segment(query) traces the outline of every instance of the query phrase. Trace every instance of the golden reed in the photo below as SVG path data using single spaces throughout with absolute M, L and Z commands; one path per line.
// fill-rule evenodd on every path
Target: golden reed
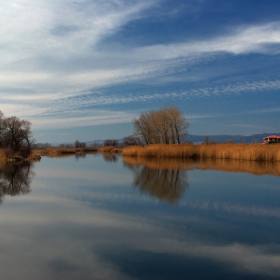
M 137 146 L 133 146 L 127 147 L 123 149 L 123 156 L 144 157 L 169 158 L 183 158 L 204 159 L 208 158 L 217 159 L 234 159 L 238 160 L 259 161 L 280 161 L 280 145 L 268 145 L 254 144 L 250 145 L 238 144 L 229 144 L 207 145 L 200 145 L 184 144 L 180 145 L 176 144 L 153 144 L 143 147 Z
M 74 148 L 55 147 L 49 147 L 51 148 L 41 149 L 34 149 L 35 152 L 43 156 L 54 157 L 64 157 L 71 156 L 77 153 L 92 153 L 97 152 L 97 148 L 92 147 Z
M 207 159 L 187 159 L 189 160 L 174 158 L 157 158 L 135 157 L 131 157 L 127 156 L 123 158 L 123 164 L 130 166 L 139 166 L 143 165 L 151 169 L 186 170 L 192 170 L 196 169 L 203 170 L 211 170 L 227 172 L 241 172 L 248 173 L 256 175 L 269 175 L 280 176 L 280 162 L 262 161 L 252 161 L 252 162 L 244 160 L 215 159 L 205 158 Z
M 117 148 L 113 146 L 105 146 L 100 148 L 99 147 L 98 152 L 103 153 L 121 153 L 122 151 L 122 149 L 121 148 Z

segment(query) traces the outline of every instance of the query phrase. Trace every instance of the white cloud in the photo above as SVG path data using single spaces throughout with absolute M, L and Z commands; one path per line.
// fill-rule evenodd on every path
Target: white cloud
M 280 22 L 275 22 L 254 26 L 242 26 L 231 30 L 230 34 L 201 41 L 188 41 L 181 43 L 177 43 L 136 47 L 125 45 L 121 43 L 104 45 L 103 40 L 117 33 L 123 28 L 135 20 L 145 17 L 145 12 L 149 9 L 154 7 L 161 1 L 139 1 L 114 0 L 108 1 L 65 0 L 57 1 L 52 0 L 44 1 L 21 0 L 9 1 L 1 1 L 0 8 L 1 39 L 0 48 L 0 96 L 1 110 L 7 115 L 30 116 L 36 125 L 57 126 L 61 125 L 60 117 L 51 119 L 53 114 L 60 114 L 67 110 L 74 110 L 83 106 L 95 105 L 126 104 L 132 102 L 144 102 L 169 98 L 186 99 L 198 97 L 210 97 L 214 95 L 229 95 L 237 93 L 280 89 L 280 81 L 262 81 L 209 88 L 203 88 L 188 91 L 142 94 L 137 96 L 112 94 L 105 96 L 95 94 L 83 100 L 84 91 L 131 82 L 164 77 L 180 72 L 184 69 L 190 70 L 193 66 L 210 58 L 215 59 L 220 53 L 243 54 L 254 52 L 270 54 L 271 50 L 270 45 L 280 44 Z M 74 124 L 83 120 L 87 124 L 100 124 L 125 121 L 132 116 L 120 116 L 116 118 L 102 117 L 98 119 L 91 116 L 79 116 L 81 120 L 67 119 Z M 42 114 L 48 115 L 50 119 L 44 121 L 37 116 Z M 272 53 L 277 53 L 274 48 Z
M 241 27 L 232 31 L 232 34 L 206 40 L 164 45 L 156 45 L 134 48 L 127 46 L 121 46 L 120 42 L 114 46 L 106 46 L 101 43 L 103 39 L 117 32 L 131 21 L 145 16 L 144 12 L 155 5 L 159 1 L 96 1 L 92 2 L 84 1 L 35 1 L 28 0 L 22 1 L 17 0 L 12 2 L 5 1 L 2 5 L 0 23 L 2 27 L 0 31 L 1 40 L 0 55 L 1 59 L 0 70 L 1 87 L 11 87 L 29 90 L 33 95 L 66 95 L 90 88 L 93 88 L 164 75 L 168 72 L 177 72 L 181 59 L 185 59 L 184 64 L 188 66 L 201 60 L 203 56 L 215 53 L 224 52 L 236 54 L 252 52 L 266 53 L 270 51 L 269 44 L 280 43 L 280 22 L 275 22 L 258 26 Z
M 107 250 L 120 250 L 120 248 L 142 252 L 173 255 L 214 262 L 218 265 L 226 265 L 228 272 L 235 271 L 266 277 L 270 276 L 277 277 L 280 271 L 280 265 L 279 248 L 266 243 L 254 245 L 237 242 L 218 243 L 207 235 L 207 229 L 202 236 L 190 230 L 166 223 L 166 217 L 154 215 L 149 215 L 145 217 L 135 216 L 128 213 L 115 212 L 102 209 L 98 203 L 92 205 L 86 200 L 77 201 L 78 193 L 69 191 L 70 185 L 61 185 L 59 189 L 54 185 L 41 185 L 43 194 L 28 196 L 24 198 L 27 208 L 20 212 L 14 206 L 15 200 L 8 208 L 4 208 L 0 220 L 5 230 L 1 231 L 1 238 L 3 242 L 1 260 L 4 275 L 11 275 L 18 279 L 18 272 L 26 278 L 40 273 L 44 268 L 45 273 L 40 279 L 53 278 L 52 266 L 44 266 L 62 259 L 66 263 L 75 265 L 80 270 L 66 271 L 77 279 L 80 271 L 94 272 L 97 279 L 130 279 L 112 259 L 106 257 Z M 227 208 L 217 208 L 216 204 L 211 206 L 220 212 L 227 211 L 248 215 L 257 212 L 257 216 L 266 217 L 279 217 L 279 209 L 271 213 L 267 211 L 262 215 L 264 209 L 249 211 L 243 207 L 239 213 L 240 206 L 228 209 L 228 205 L 223 205 Z M 182 223 L 195 222 L 197 226 L 201 227 L 202 231 L 210 226 L 217 226 L 217 221 L 206 220 L 202 218 L 183 215 Z M 112 196 L 96 196 L 99 202 L 112 202 Z M 8 265 L 16 260 L 18 264 L 17 270 L 11 271 Z M 118 201 L 127 202 L 126 194 L 124 197 L 117 197 Z M 25 259 L 20 258 L 22 252 L 28 252 Z M 202 209 L 201 201 L 194 206 Z M 20 231 L 14 226 L 20 224 Z M 218 227 L 224 227 L 223 223 L 219 223 Z M 54 197 L 53 188 L 58 194 Z M 63 196 L 70 193 L 73 197 Z M 38 207 L 39 211 L 34 211 L 34 207 Z M 146 203 L 154 203 L 153 199 Z M 103 271 L 107 271 L 105 277 Z M 206 212 L 208 207 L 203 208 Z M 87 191 L 84 195 L 88 195 Z
M 91 116 L 85 116 L 85 117 L 73 114 L 73 117 L 68 116 L 64 117 L 55 117 L 57 116 L 45 118 L 35 117 L 37 118 L 30 117 L 30 119 L 34 128 L 37 129 L 44 127 L 45 128 L 69 128 L 87 126 L 91 126 L 105 124 L 129 123 L 130 123 L 132 119 L 135 115 L 127 113 L 121 112 L 103 111 L 95 110 Z
M 247 128 L 251 128 L 266 129 L 276 129 L 278 128 L 266 126 L 253 125 L 247 124 L 232 124 L 232 126 L 242 127 Z
M 214 38 L 203 41 L 196 41 L 177 44 L 161 45 L 157 45 L 136 49 L 135 52 L 139 55 L 153 60 L 158 59 L 174 59 L 180 57 L 186 57 L 199 54 L 222 52 L 237 54 L 241 54 L 254 52 L 259 53 L 270 53 L 269 44 L 280 44 L 280 22 L 274 22 L 272 23 L 257 26 L 241 27 L 232 31 L 232 34 Z

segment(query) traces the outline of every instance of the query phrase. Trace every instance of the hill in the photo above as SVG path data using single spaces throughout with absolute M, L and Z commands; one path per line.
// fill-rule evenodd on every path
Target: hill
M 280 135 L 280 133 L 271 132 L 273 133 L 254 134 L 249 136 L 237 135 L 207 135 L 203 136 L 199 135 L 194 135 L 188 134 L 187 137 L 187 141 L 194 143 L 204 142 L 205 141 L 205 137 L 207 136 L 209 141 L 216 141 L 220 143 L 223 143 L 232 140 L 236 143 L 244 143 L 244 142 L 248 144 L 253 143 L 261 143 L 263 142 L 263 138 L 269 135 L 276 134 L 276 135 Z

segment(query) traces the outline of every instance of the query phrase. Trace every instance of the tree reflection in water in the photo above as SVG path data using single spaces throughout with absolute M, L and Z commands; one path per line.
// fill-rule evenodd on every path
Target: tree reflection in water
M 82 158 L 84 158 L 82 159 L 86 158 L 86 154 L 84 153 L 80 153 L 76 152 L 75 155 L 76 160 L 78 160 Z
M 106 162 L 118 162 L 118 157 L 116 155 L 109 153 L 104 153 L 103 151 L 102 155 L 103 153 L 103 157 Z
M 166 160 L 149 159 L 149 163 L 153 162 L 152 163 L 153 168 L 148 167 L 143 161 L 143 165 L 138 163 L 139 164 L 134 165 L 132 160 L 128 161 L 124 160 L 124 165 L 128 167 L 133 171 L 134 175 L 134 185 L 140 188 L 141 193 L 146 193 L 151 196 L 155 196 L 162 202 L 169 204 L 176 204 L 182 196 L 188 187 L 187 175 L 187 171 L 176 168 L 178 167 L 173 168 L 170 165 L 170 160 L 168 163 L 169 168 L 166 168 L 167 164 Z
M 174 158 L 163 159 L 139 157 L 123 157 L 123 164 L 133 170 L 134 176 L 134 185 L 140 188 L 141 192 L 156 196 L 162 201 L 168 203 L 175 204 L 180 198 L 188 186 L 187 177 L 187 170 L 192 170 L 196 169 L 203 170 L 210 170 L 228 172 L 244 172 L 256 175 L 269 175 L 280 176 L 280 162 L 239 160 L 217 159 L 200 159 L 196 160 L 188 159 L 187 160 Z
M 27 194 L 31 191 L 30 188 L 31 182 L 35 174 L 32 170 L 32 165 L 28 163 L 24 163 L 24 164 L 17 165 L 9 164 L 4 166 L 0 168 L 0 203 L 2 203 L 5 196 L 6 195 L 14 196 L 18 195 Z

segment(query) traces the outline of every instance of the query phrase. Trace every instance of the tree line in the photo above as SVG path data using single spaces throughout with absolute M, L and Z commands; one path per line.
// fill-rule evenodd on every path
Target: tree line
M 26 120 L 22 120 L 14 116 L 5 118 L 4 114 L 0 110 L 0 148 L 7 148 L 11 149 L 11 152 L 17 152 L 24 149 L 26 154 L 30 154 L 31 147 L 32 141 L 31 122 Z

